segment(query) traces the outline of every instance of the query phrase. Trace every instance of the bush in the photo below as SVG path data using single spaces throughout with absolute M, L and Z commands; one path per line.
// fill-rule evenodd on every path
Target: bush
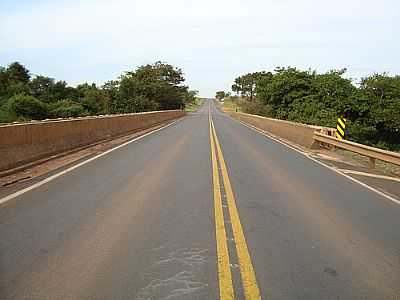
M 14 121 L 10 118 L 10 114 L 5 109 L 1 108 L 0 109 L 0 123 L 6 123 Z
M 34 97 L 29 95 L 19 94 L 14 96 L 9 99 L 9 108 L 10 112 L 15 114 L 17 118 L 28 119 L 36 119 L 38 120 L 47 118 L 49 115 L 49 111 L 47 105 Z
M 88 113 L 81 104 L 68 100 L 61 100 L 56 102 L 51 105 L 51 116 L 57 118 L 61 117 L 62 118 L 75 117 L 88 115 Z
M 244 100 L 239 102 L 239 105 L 241 109 L 244 113 L 260 115 L 261 116 L 271 117 L 272 115 L 272 110 L 270 106 L 268 105 L 264 105 L 258 102 L 259 101 L 254 101 L 252 102 Z
M 236 79 L 235 83 L 244 78 L 256 78 L 255 82 L 251 81 L 248 89 L 255 85 L 256 101 L 244 101 L 241 106 L 244 112 L 266 116 L 303 123 L 333 127 L 336 126 L 337 118 L 343 116 L 348 120 L 347 128 L 348 132 L 347 139 L 369 145 L 391 150 L 400 150 L 400 76 L 390 76 L 386 74 L 376 74 L 362 79 L 359 86 L 355 86 L 350 79 L 344 78 L 345 70 L 333 70 L 323 74 L 312 71 L 303 71 L 290 67 L 288 68 L 277 68 L 274 73 L 262 73 L 266 76 L 256 77 L 258 73 L 248 74 Z M 247 91 L 240 85 L 234 87 L 243 94 Z

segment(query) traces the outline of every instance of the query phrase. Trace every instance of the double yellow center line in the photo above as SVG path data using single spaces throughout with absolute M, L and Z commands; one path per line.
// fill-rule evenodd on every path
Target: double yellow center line
M 221 190 L 220 176 L 218 168 L 218 161 L 221 171 L 221 176 L 223 180 L 229 214 L 226 214 L 226 219 L 230 218 L 232 229 L 240 271 L 242 284 L 246 300 L 261 299 L 261 297 L 251 259 L 248 249 L 237 208 L 235 199 L 221 148 L 216 132 L 214 124 L 209 110 L 209 125 L 210 135 L 211 155 L 213 179 L 213 189 L 215 212 L 216 234 L 218 269 L 218 274 L 220 297 L 221 300 L 235 299 L 235 294 L 233 285 L 229 254 L 222 201 Z

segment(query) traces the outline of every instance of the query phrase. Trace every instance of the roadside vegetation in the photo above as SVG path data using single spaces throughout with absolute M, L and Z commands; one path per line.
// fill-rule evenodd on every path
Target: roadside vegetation
M 106 114 L 131 113 L 158 110 L 181 109 L 195 101 L 196 91 L 191 91 L 184 84 L 185 79 L 182 70 L 171 65 L 162 62 L 141 66 L 132 71 L 124 72 L 118 79 L 109 81 L 100 86 L 86 83 L 80 84 L 75 87 L 70 86 L 64 81 L 57 81 L 52 78 L 40 75 L 32 76 L 29 70 L 22 63 L 15 62 L 5 67 L 0 67 L 0 123 L 19 121 L 40 120 L 50 118 L 62 118 Z
M 185 104 L 185 111 L 188 112 L 193 112 L 197 111 L 197 110 L 202 104 L 204 100 L 204 99 L 196 97 L 194 94 L 193 100 L 189 101 L 188 100 Z
M 304 71 L 289 67 L 290 68 L 278 68 L 271 72 L 258 72 L 245 74 L 236 78 L 232 86 L 232 90 L 237 96 L 227 96 L 223 91 L 215 96 L 232 107 L 239 106 L 241 111 L 248 113 L 309 124 L 332 127 L 336 127 L 337 117 L 343 117 L 347 118 L 348 139 L 369 145 L 392 150 L 400 151 L 400 76 L 391 76 L 385 73 L 381 74 L 376 74 L 363 78 L 356 84 L 350 79 L 344 77 L 346 70 L 334 70 L 321 74 L 310 70 Z M 228 104 L 232 101 L 236 104 Z
M 225 98 L 223 104 L 224 110 L 229 111 L 240 111 L 239 98 L 234 96 L 230 96 Z

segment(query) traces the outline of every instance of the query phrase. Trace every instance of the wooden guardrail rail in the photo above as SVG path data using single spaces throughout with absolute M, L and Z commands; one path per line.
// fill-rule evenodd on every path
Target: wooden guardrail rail
M 339 148 L 359 154 L 364 156 L 369 157 L 369 167 L 374 168 L 376 159 L 386 162 L 394 164 L 400 166 L 400 153 L 393 152 L 380 149 L 349 141 L 343 140 L 338 140 L 337 138 L 330 136 L 318 132 L 314 132 L 314 140 L 320 143 L 325 144 Z

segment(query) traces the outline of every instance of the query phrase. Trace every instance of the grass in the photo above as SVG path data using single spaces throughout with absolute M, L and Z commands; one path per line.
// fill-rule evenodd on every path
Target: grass
M 223 109 L 226 111 L 240 111 L 240 107 L 238 105 L 238 101 L 234 101 L 229 99 L 226 99 L 222 105 Z
M 185 112 L 193 112 L 197 111 L 197 110 L 202 104 L 204 100 L 199 98 L 196 98 L 195 102 L 193 103 L 189 103 L 191 104 L 186 105 L 185 110 Z

